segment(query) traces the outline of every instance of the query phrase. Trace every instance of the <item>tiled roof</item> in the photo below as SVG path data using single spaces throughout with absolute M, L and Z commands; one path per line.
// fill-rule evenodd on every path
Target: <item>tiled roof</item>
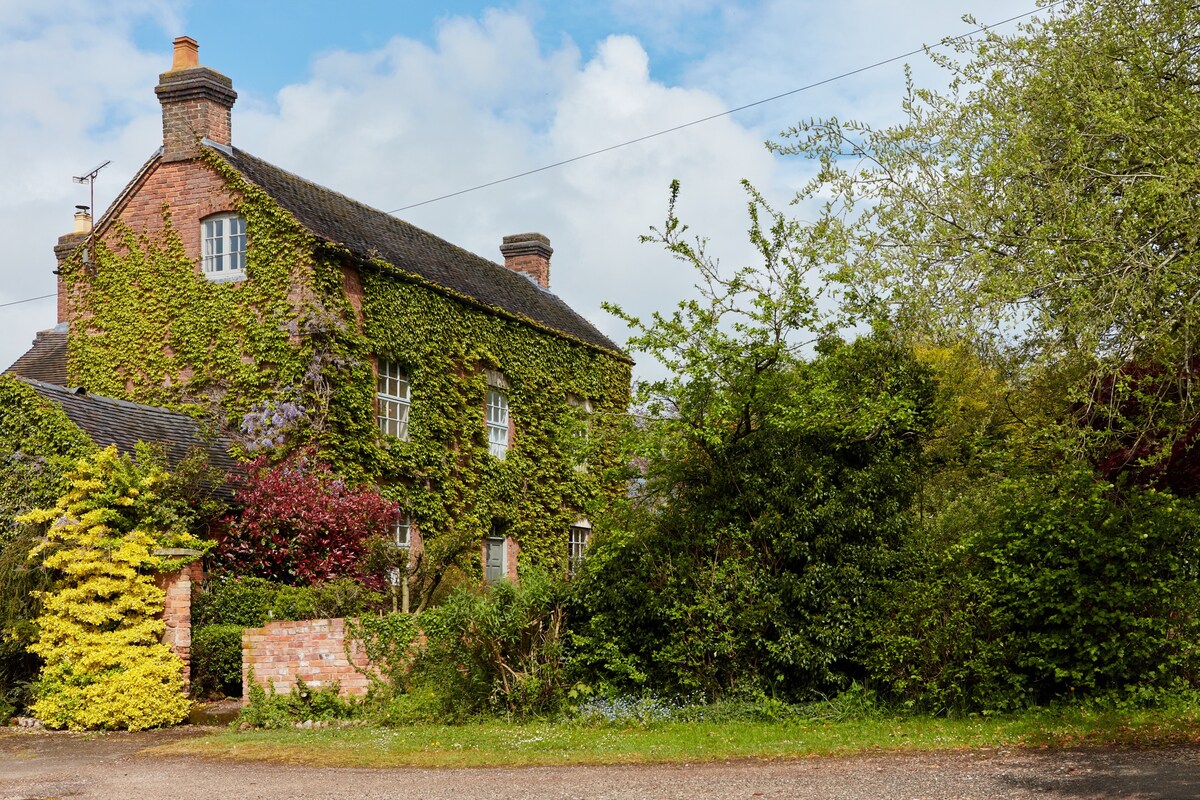
M 522 275 L 468 251 L 397 218 L 287 172 L 238 149 L 214 148 L 228 163 L 294 215 L 301 224 L 317 237 L 346 246 L 354 255 L 362 259 L 377 258 L 487 306 L 496 307 L 615 353 L 621 352 L 618 346 L 556 296 Z
M 23 378 L 39 395 L 62 408 L 69 419 L 81 428 L 100 448 L 113 444 L 123 453 L 132 453 L 138 441 L 165 445 L 169 465 L 173 467 L 198 447 L 207 452 L 209 466 L 227 474 L 237 465 L 229 453 L 234 443 L 224 436 L 206 436 L 200 424 L 192 417 L 162 408 L 142 405 L 92 394 L 40 381 Z M 232 491 L 226 486 L 217 488 L 216 494 L 228 498 Z
M 66 356 L 67 348 L 67 332 L 64 325 L 56 328 L 38 332 L 31 348 L 6 369 L 4 373 L 52 384 L 65 385 L 67 378 Z

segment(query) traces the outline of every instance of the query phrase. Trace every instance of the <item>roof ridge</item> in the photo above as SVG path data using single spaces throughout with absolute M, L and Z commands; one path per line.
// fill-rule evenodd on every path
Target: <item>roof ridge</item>
M 528 278 L 522 273 L 516 273 L 503 265 L 440 236 L 409 221 L 382 210 L 337 190 L 311 180 L 256 156 L 241 148 L 231 147 L 234 155 L 251 159 L 280 172 L 299 182 L 324 192 L 335 195 L 352 204 L 388 220 L 392 224 L 408 227 L 425 235 L 436 238 L 460 253 L 508 273 Z M 552 294 L 549 290 L 533 282 L 546 292 Z M 219 152 L 224 153 L 223 149 L 213 147 Z M 393 265 L 402 268 L 402 265 Z
M 628 356 L 590 321 L 568 305 L 562 298 L 516 271 L 462 247 L 412 223 L 291 172 L 235 147 L 230 153 L 211 147 L 206 149 L 227 164 L 243 179 L 265 192 L 317 239 L 344 246 L 354 257 L 365 262 L 376 260 L 485 308 L 494 308 L 534 327 L 627 360 Z

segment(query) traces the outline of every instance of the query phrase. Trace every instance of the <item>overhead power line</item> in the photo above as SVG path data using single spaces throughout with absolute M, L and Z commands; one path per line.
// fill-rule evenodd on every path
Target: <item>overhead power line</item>
M 1064 0 L 1054 0 L 1039 8 L 988 25 L 984 25 L 964 34 L 943 39 L 938 44 L 925 46 L 791 90 L 658 131 L 519 173 L 483 183 L 419 202 L 400 207 L 386 213 L 393 214 L 480 190 L 553 169 L 698 125 L 781 99 L 917 55 L 931 49 L 941 48 L 989 29 L 999 27 L 1061 4 Z
M 984 25 L 958 36 L 945 38 L 937 44 L 925 46 L 787 91 L 665 129 L 502 178 L 486 182 L 426 200 L 397 208 L 386 213 L 393 214 L 473 192 L 553 169 L 718 119 L 872 70 L 930 50 L 940 48 L 990 29 L 999 27 L 1062 4 L 1066 0 L 1054 0 L 1039 8 L 988 25 Z M 43 299 L 56 296 L 51 294 L 0 304 L 0 308 Z
M 49 298 L 57 296 L 54 294 L 48 294 L 41 296 L 3 303 L 0 303 L 0 308 Z

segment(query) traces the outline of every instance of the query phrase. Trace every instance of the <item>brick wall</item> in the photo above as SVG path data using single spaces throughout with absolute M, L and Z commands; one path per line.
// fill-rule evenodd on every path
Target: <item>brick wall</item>
M 221 178 L 211 167 L 199 160 L 160 163 L 151 168 L 136 191 L 128 197 L 117 215 L 120 220 L 139 233 L 158 234 L 163 228 L 163 204 L 169 204 L 174 228 L 179 232 L 186 252 L 194 261 L 197 272 L 200 268 L 200 220 L 215 213 L 234 210 L 234 197 Z M 108 242 L 110 246 L 119 246 L 112 236 Z
M 195 561 L 176 572 L 158 576 L 158 582 L 165 592 L 163 618 L 166 625 L 162 639 L 183 662 L 183 676 L 186 685 L 190 680 L 191 616 L 191 600 L 193 585 L 203 581 L 203 568 L 200 561 Z
M 354 666 L 366 667 L 369 663 L 359 648 L 353 647 L 354 665 L 346 658 L 346 619 L 336 618 L 299 621 L 278 621 L 269 623 L 263 628 L 244 630 L 242 643 L 244 699 L 248 699 L 250 686 L 249 673 L 252 667 L 256 683 L 266 688 L 272 681 L 277 693 L 287 693 L 295 686 L 297 677 L 312 687 L 326 687 L 338 681 L 341 695 L 364 695 L 370 682 Z

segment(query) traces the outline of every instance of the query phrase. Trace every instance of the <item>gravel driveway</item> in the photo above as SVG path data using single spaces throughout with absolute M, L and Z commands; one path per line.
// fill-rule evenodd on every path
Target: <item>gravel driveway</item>
M 528 797 L 574 799 L 708 798 L 862 800 L 965 798 L 1200 798 L 1200 749 L 1189 747 L 1154 750 L 1094 750 L 1059 752 L 1001 750 L 810 759 L 768 763 L 744 761 L 690 766 L 578 767 L 443 770 L 318 768 L 154 756 L 141 750 L 205 731 L 185 728 L 134 734 L 81 735 L 24 731 L 0 734 L 0 800 L 43 798 L 136 798 L 140 800 L 197 800 L 287 798 L 374 800 L 378 798 L 473 800 Z

